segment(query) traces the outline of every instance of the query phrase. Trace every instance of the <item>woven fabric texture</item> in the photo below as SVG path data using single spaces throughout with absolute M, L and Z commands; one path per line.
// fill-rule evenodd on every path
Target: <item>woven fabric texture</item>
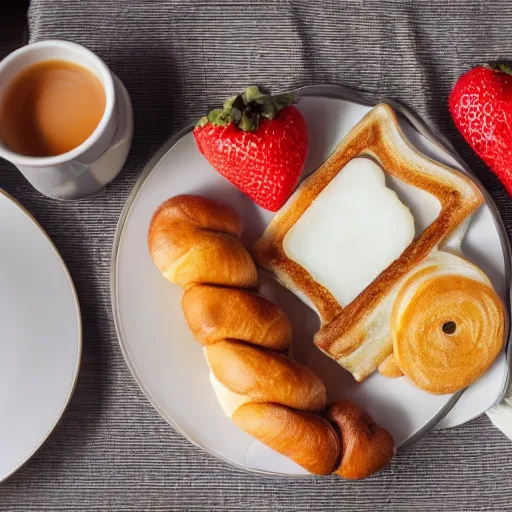
M 80 299 L 84 328 L 83 360 L 77 387 L 67 412 L 46 443 L 26 465 L 0 486 L 0 510 L 21 512 L 116 510 L 123 511 L 212 510 L 305 511 L 427 511 L 512 510 L 512 443 L 484 417 L 453 430 L 433 432 L 413 446 L 400 452 L 386 471 L 363 482 L 348 482 L 332 477 L 303 480 L 267 478 L 238 471 L 189 444 L 158 416 L 136 385 L 121 355 L 111 317 L 109 283 L 111 247 L 120 210 L 145 163 L 169 136 L 230 93 L 252 83 L 262 83 L 277 91 L 313 83 L 339 83 L 396 98 L 417 110 L 452 141 L 495 198 L 508 229 L 512 234 L 512 205 L 502 186 L 462 141 L 452 125 L 446 106 L 450 88 L 460 73 L 476 63 L 512 57 L 512 2 L 484 0 L 376 1 L 365 0 L 199 1 L 101 0 L 32 0 L 29 12 L 30 41 L 59 38 L 82 43 L 101 56 L 126 85 L 134 104 L 135 132 L 132 150 L 124 170 L 100 197 L 69 203 L 51 200 L 36 193 L 12 165 L 0 161 L 0 185 L 33 213 L 58 247 L 72 274 Z M 0 51 L 4 54 L 22 41 L 12 26 L 16 21 L 0 9 Z

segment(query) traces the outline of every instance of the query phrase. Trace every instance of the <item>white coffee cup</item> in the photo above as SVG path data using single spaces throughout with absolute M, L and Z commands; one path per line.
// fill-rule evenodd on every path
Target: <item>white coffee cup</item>
M 133 117 L 130 99 L 126 90 L 122 84 L 101 59 L 88 49 L 78 44 L 60 40 L 50 40 L 30 44 L 15 51 L 0 62 L 0 105 L 5 92 L 13 78 L 26 68 L 41 61 L 57 59 L 71 61 L 89 70 L 99 79 L 104 88 L 106 103 L 103 115 L 98 125 L 90 137 L 77 147 L 65 153 L 56 156 L 38 157 L 25 156 L 12 151 L 0 140 L 0 156 L 14 164 L 37 190 L 50 197 L 61 199 L 76 199 L 96 194 L 115 178 L 122 168 L 128 154 L 133 134 Z

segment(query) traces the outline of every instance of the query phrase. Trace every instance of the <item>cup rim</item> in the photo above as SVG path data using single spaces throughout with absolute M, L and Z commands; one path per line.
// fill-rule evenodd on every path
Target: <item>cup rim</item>
M 43 167 L 56 165 L 64 163 L 74 159 L 89 149 L 97 142 L 113 115 L 115 103 L 115 90 L 114 83 L 111 71 L 101 58 L 87 48 L 77 43 L 63 40 L 53 39 L 28 44 L 14 51 L 4 58 L 0 63 L 0 77 L 4 70 L 11 62 L 32 51 L 35 49 L 43 47 L 56 47 L 72 49 L 87 56 L 96 62 L 105 92 L 105 97 L 106 101 L 104 113 L 100 121 L 90 136 L 78 146 L 67 152 L 54 156 L 40 157 L 26 156 L 11 150 L 3 144 L 0 144 L 0 156 L 13 163 L 19 165 L 38 167 Z

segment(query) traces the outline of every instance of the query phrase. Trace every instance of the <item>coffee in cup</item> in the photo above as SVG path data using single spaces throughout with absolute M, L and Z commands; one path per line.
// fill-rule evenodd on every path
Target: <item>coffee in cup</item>
M 44 157 L 60 155 L 77 147 L 90 137 L 98 125 L 105 111 L 106 101 L 104 89 L 100 81 L 91 71 L 80 65 L 67 60 L 52 59 L 35 63 L 18 73 L 9 83 L 0 103 L 0 137 L 9 149 L 22 155 L 34 157 Z
M 130 148 L 133 132 L 133 116 L 130 98 L 124 86 L 99 57 L 85 47 L 67 41 L 51 40 L 33 43 L 18 49 L 0 61 L 0 157 L 12 162 L 37 190 L 50 197 L 60 199 L 76 199 L 98 194 L 122 169 Z

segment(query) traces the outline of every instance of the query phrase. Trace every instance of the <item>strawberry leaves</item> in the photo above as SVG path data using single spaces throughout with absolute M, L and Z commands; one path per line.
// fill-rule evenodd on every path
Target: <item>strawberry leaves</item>
M 294 103 L 295 101 L 294 97 L 288 94 L 273 96 L 263 91 L 257 86 L 248 86 L 242 94 L 231 96 L 226 99 L 222 108 L 216 108 L 210 111 L 207 116 L 203 116 L 196 125 L 200 127 L 203 127 L 210 123 L 216 126 L 225 126 L 232 123 L 243 131 L 253 132 L 257 131 L 262 118 L 271 120 L 275 118 L 280 111 Z

